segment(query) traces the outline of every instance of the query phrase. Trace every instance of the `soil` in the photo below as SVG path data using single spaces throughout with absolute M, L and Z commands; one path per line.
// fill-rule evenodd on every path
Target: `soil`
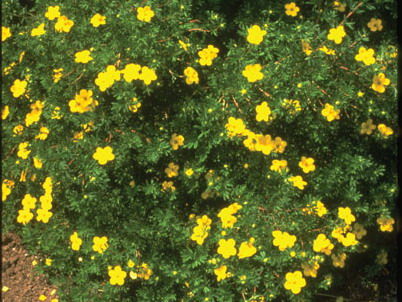
M 44 295 L 48 298 L 44 301 L 50 302 L 53 299 L 58 299 L 56 287 L 49 284 L 44 276 L 39 274 L 34 271 L 34 265 L 31 263 L 35 260 L 39 262 L 38 258 L 29 254 L 23 247 L 20 239 L 15 233 L 2 234 L 2 280 L 1 284 L 2 288 L 1 299 L 2 302 L 27 302 L 40 301 L 38 296 Z

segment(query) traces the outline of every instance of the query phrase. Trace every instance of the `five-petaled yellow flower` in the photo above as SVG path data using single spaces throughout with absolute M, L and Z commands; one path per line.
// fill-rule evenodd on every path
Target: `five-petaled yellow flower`
M 101 15 L 98 13 L 96 14 L 91 18 L 90 23 L 95 27 L 99 27 L 101 25 L 105 25 L 106 23 L 106 16 Z
M 83 63 L 85 64 L 94 59 L 91 57 L 91 53 L 90 50 L 82 50 L 84 51 L 76 52 L 75 55 L 75 62 L 78 63 Z
M 294 2 L 290 2 L 292 3 L 285 4 L 285 6 L 286 12 L 285 10 L 286 15 L 294 17 L 297 16 L 297 15 L 300 10 L 300 9 Z
M 372 89 L 380 93 L 384 93 L 385 91 L 385 86 L 387 86 L 390 84 L 390 80 L 387 78 L 386 78 L 384 73 L 379 73 L 379 74 L 374 76 L 373 78 L 373 82 L 371 86 Z
M 144 22 L 150 22 L 152 18 L 153 18 L 155 14 L 153 10 L 152 10 L 150 6 L 144 6 L 146 7 L 141 7 L 137 8 L 137 19 Z
M 247 41 L 252 44 L 258 45 L 263 41 L 263 37 L 265 36 L 267 32 L 266 31 L 261 29 L 260 26 L 256 25 L 253 25 L 252 27 L 248 29 Z
M 250 64 L 245 67 L 246 68 L 242 71 L 242 75 L 247 78 L 248 82 L 255 82 L 260 80 L 263 79 L 264 76 L 262 72 L 261 73 L 262 66 L 259 64 Z
M 108 146 L 104 148 L 98 147 L 97 146 L 96 152 L 93 154 L 93 158 L 98 161 L 99 164 L 104 165 L 109 161 L 111 161 L 115 159 L 115 154 L 114 156 L 112 147 Z
M 2 31 L 1 35 L 2 41 L 3 42 L 7 39 L 12 36 L 10 28 L 2 26 Z
M 371 18 L 367 25 L 371 31 L 375 32 L 376 31 L 381 31 L 383 28 L 382 21 L 381 19 Z
M 346 36 L 346 33 L 343 25 L 340 25 L 335 28 L 331 28 L 328 35 L 327 34 L 327 39 L 330 40 L 334 41 L 336 44 L 340 44 L 345 36 Z

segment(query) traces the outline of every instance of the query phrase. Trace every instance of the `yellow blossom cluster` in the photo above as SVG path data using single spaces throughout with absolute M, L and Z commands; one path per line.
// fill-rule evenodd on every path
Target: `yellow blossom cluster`
M 174 164 L 172 161 L 171 163 L 169 163 L 167 168 L 165 170 L 166 175 L 167 173 L 167 177 L 171 178 L 174 177 L 178 176 L 179 165 Z
M 315 252 L 319 252 L 324 253 L 327 255 L 330 255 L 334 246 L 331 242 L 326 236 L 325 234 L 320 233 L 316 238 L 313 243 L 313 249 Z
M 339 109 L 335 109 L 334 106 L 328 103 L 326 103 L 324 108 L 322 109 L 321 114 L 330 122 L 334 120 L 339 119 L 340 117 L 339 115 L 340 111 Z
M 74 232 L 70 237 L 71 249 L 75 251 L 78 251 L 80 248 L 83 242 L 81 238 L 80 239 L 77 232 Z
M 336 255 L 337 254 L 332 254 L 331 257 L 333 266 L 336 267 L 343 268 L 345 265 L 345 261 L 347 257 L 348 256 L 344 253 L 343 253 Z
M 283 251 L 287 248 L 289 248 L 293 247 L 297 239 L 295 235 L 290 235 L 289 233 L 280 231 L 281 230 L 275 230 L 273 231 L 272 232 L 272 236 L 274 237 L 273 241 L 273 245 L 279 247 L 277 248 L 281 251 Z
M 41 221 L 45 223 L 47 223 L 52 215 L 54 214 L 53 213 L 49 211 L 52 209 L 52 203 L 53 199 L 52 195 L 53 189 L 53 182 L 51 177 L 47 177 L 42 185 L 42 186 L 45 192 L 42 196 L 39 197 L 40 205 L 41 203 L 41 208 L 37 210 L 37 221 Z
M 184 71 L 184 75 L 186 78 L 185 80 L 186 84 L 190 85 L 194 83 L 197 84 L 199 83 L 199 78 L 198 73 L 195 69 L 191 67 L 186 67 Z
M 99 104 L 97 100 L 93 99 L 93 92 L 90 90 L 85 89 L 81 89 L 79 93 L 80 94 L 76 94 L 74 99 L 69 101 L 69 103 L 70 111 L 74 113 L 84 113 L 90 111 L 91 111 Z
M 62 77 L 63 75 L 63 73 L 61 73 L 65 70 L 63 68 L 59 68 L 57 69 L 53 69 L 54 74 L 53 74 L 52 78 L 53 76 L 53 81 L 54 83 L 58 83 Z
M 384 124 L 379 124 L 377 127 L 380 133 L 385 137 L 392 135 L 394 133 L 392 129 L 393 128 L 388 127 Z
M 50 130 L 46 127 L 41 127 L 40 129 L 40 133 L 34 137 L 36 138 L 34 139 L 45 140 L 46 140 L 50 132 Z
M 6 201 L 7 197 L 10 195 L 13 188 L 15 184 L 15 182 L 11 180 L 5 179 L 3 179 L 2 182 L 2 190 L 1 188 L 2 196 L 2 202 Z
M 172 192 L 176 190 L 176 186 L 175 188 L 173 181 L 163 181 L 162 184 L 162 191 L 164 191 L 171 190 Z
M 310 264 L 311 263 L 302 263 L 302 267 L 304 276 L 307 277 L 313 277 L 313 278 L 317 277 L 317 273 L 320 266 L 317 260 L 314 261 L 314 262 Z
M 212 45 L 208 45 L 207 48 L 205 48 L 198 52 L 198 56 L 201 58 L 198 61 L 200 65 L 205 66 L 211 66 L 213 62 L 213 61 L 218 55 L 219 51 L 220 50 Z
M 146 6 L 144 7 L 138 7 L 137 10 L 137 19 L 144 22 L 150 22 L 151 20 L 155 15 L 154 11 L 152 10 L 150 6 Z
M 119 81 L 121 77 L 121 72 L 117 70 L 115 66 L 113 65 L 109 65 L 106 67 L 106 71 L 102 72 L 100 72 L 95 80 L 95 83 L 99 88 L 102 92 L 111 87 L 112 87 L 115 81 Z
M 307 184 L 307 182 L 303 180 L 302 176 L 298 175 L 287 178 L 289 179 L 287 180 L 292 183 L 293 186 L 299 188 L 297 189 L 303 190 L 304 188 Z
M 307 207 L 302 209 L 302 211 L 308 214 L 315 214 L 320 217 L 321 217 L 327 214 L 328 211 L 324 204 L 321 201 L 317 200 L 318 201 L 312 201 L 311 203 L 307 204 Z
M 232 228 L 237 221 L 237 219 L 234 215 L 243 207 L 238 203 L 234 203 L 220 210 L 217 216 L 220 218 L 222 224 L 222 228 Z
M 131 105 L 128 106 L 128 108 L 131 112 L 136 113 L 142 105 L 142 103 L 138 101 L 138 100 L 135 96 L 131 101 Z
M 326 46 L 325 45 L 317 49 L 323 52 L 328 55 L 335 55 L 336 53 L 336 51 L 332 49 L 330 49 Z
M 291 114 L 295 114 L 297 112 L 302 110 L 301 105 L 299 100 L 284 99 L 282 105 L 287 109 L 288 109 Z
M 217 277 L 217 280 L 218 282 L 222 280 L 226 279 L 226 278 L 231 276 L 231 273 L 227 272 L 227 266 L 225 265 L 223 265 L 219 267 L 215 269 L 214 268 L 214 273 Z
M 27 159 L 29 155 L 31 152 L 32 151 L 28 149 L 30 145 L 29 142 L 21 142 L 20 144 L 19 142 L 17 156 L 23 159 Z
M 31 111 L 32 112 L 27 113 L 25 119 L 25 125 L 28 127 L 34 123 L 38 122 L 40 120 L 44 106 L 44 102 L 38 100 L 30 105 Z
M 190 238 L 198 244 L 201 245 L 205 242 L 204 241 L 208 235 L 208 231 L 210 230 L 212 221 L 207 215 L 203 215 L 202 217 L 197 219 L 197 224 L 198 225 L 193 228 L 193 232 Z
M 392 232 L 393 230 L 393 225 L 395 222 L 395 221 L 392 217 L 388 217 L 381 215 L 377 220 L 377 222 L 379 226 L 381 231 L 384 232 Z
M 55 30 L 58 32 L 64 32 L 68 33 L 71 29 L 74 24 L 74 21 L 70 20 L 68 17 L 61 15 L 59 6 L 49 6 L 45 14 L 45 17 L 51 21 L 57 19 L 56 23 L 55 24 Z
M 373 120 L 372 119 L 368 119 L 367 121 L 362 123 L 361 125 L 360 134 L 370 135 L 377 127 L 373 124 Z
M 173 133 L 171 137 L 170 142 L 169 142 L 172 147 L 173 150 L 178 150 L 180 146 L 184 145 L 184 137 L 175 133 Z
M 280 160 L 274 159 L 276 160 L 273 160 L 271 165 L 270 168 L 271 171 L 275 171 L 281 173 L 283 172 L 281 171 L 288 171 L 287 164 L 288 166 L 288 162 L 285 160 Z
M 125 81 L 129 83 L 130 83 L 134 80 L 141 80 L 145 83 L 143 84 L 149 85 L 158 78 L 154 70 L 153 69 L 146 66 L 142 66 L 138 64 L 136 64 L 130 63 L 125 66 L 125 68 L 121 70 L 121 74 L 122 74 Z M 118 79 L 116 75 L 116 80 L 120 80 L 120 76 Z M 114 85 L 112 83 L 110 86 Z M 119 71 L 114 71 L 117 72 Z

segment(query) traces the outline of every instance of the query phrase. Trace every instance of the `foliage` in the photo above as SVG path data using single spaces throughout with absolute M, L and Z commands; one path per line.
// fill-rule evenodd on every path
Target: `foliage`
M 366 259 L 367 282 L 371 282 L 395 263 L 394 235 L 396 185 L 397 90 L 395 24 L 395 1 L 304 1 L 295 5 L 280 1 L 236 1 L 229 7 L 222 1 L 201 1 L 179 0 L 137 2 L 133 1 L 36 1 L 30 7 L 13 0 L 3 2 L 2 56 L 3 229 L 19 232 L 32 251 L 54 261 L 37 266 L 60 288 L 61 301 L 310 301 L 334 286 L 342 287 L 345 271 L 360 259 Z M 395 278 L 392 270 L 386 278 Z

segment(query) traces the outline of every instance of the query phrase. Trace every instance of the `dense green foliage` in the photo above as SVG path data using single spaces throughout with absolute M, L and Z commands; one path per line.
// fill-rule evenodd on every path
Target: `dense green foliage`
M 378 278 L 395 279 L 395 241 L 396 155 L 397 119 L 397 58 L 395 1 L 346 1 L 339 3 L 311 0 L 296 4 L 299 9 L 294 17 L 283 1 L 234 1 L 230 7 L 223 1 L 170 0 L 166 1 L 34 1 L 29 7 L 12 0 L 2 2 L 2 102 L 3 229 L 20 233 L 31 252 L 53 260 L 51 265 L 37 265 L 60 289 L 60 301 L 312 301 L 335 288 L 345 287 L 345 271 L 354 273 L 364 287 L 372 287 Z M 221 239 L 234 239 L 236 252 L 228 257 L 217 248 L 224 244 Z M 287 273 L 301 271 L 305 280 L 287 288 Z M 274 240 L 273 231 L 287 232 L 297 239 L 277 239 L 289 247 L 280 248 Z M 111 284 L 116 266 L 127 272 L 122 285 Z M 204 59 L 212 64 L 201 64 L 199 52 L 214 45 L 216 55 L 207 52 Z M 94 236 L 107 237 L 107 245 L 96 252 Z M 262 77 L 255 69 L 248 77 L 244 72 L 247 65 L 261 64 Z M 147 21 L 138 8 L 150 6 L 155 15 Z M 329 239 L 334 247 L 318 248 L 320 234 Z M 343 26 L 340 42 L 330 38 L 329 32 Z M 204 227 L 204 239 L 193 240 L 197 224 Z M 107 18 L 95 27 L 92 18 L 97 13 Z M 374 32 L 372 18 L 381 19 L 383 25 Z M 286 160 L 286 167 L 275 169 L 274 160 Z M 240 257 L 241 242 L 252 255 Z M 346 259 L 341 267 L 333 265 L 343 253 Z M 376 293 L 384 298 L 393 294 L 381 288 Z M 192 67 L 198 76 L 183 74 L 186 67 Z M 141 73 L 129 69 L 128 64 L 140 64 Z M 255 44 L 249 30 L 254 25 L 260 26 L 254 37 Z M 59 6 L 64 20 L 48 6 Z M 342 239 L 333 237 L 336 229 L 343 229 Z M 26 193 L 38 200 L 31 208 Z M 167 169 L 170 163 L 179 165 L 178 172 Z M 305 209 L 318 200 L 320 205 L 310 211 Z M 356 58 L 363 46 L 363 60 Z M 367 49 L 374 49 L 374 56 L 364 53 Z M 219 273 L 225 265 L 229 274 Z M 80 239 L 70 239 L 75 231 Z M 53 185 L 43 185 L 47 178 Z

